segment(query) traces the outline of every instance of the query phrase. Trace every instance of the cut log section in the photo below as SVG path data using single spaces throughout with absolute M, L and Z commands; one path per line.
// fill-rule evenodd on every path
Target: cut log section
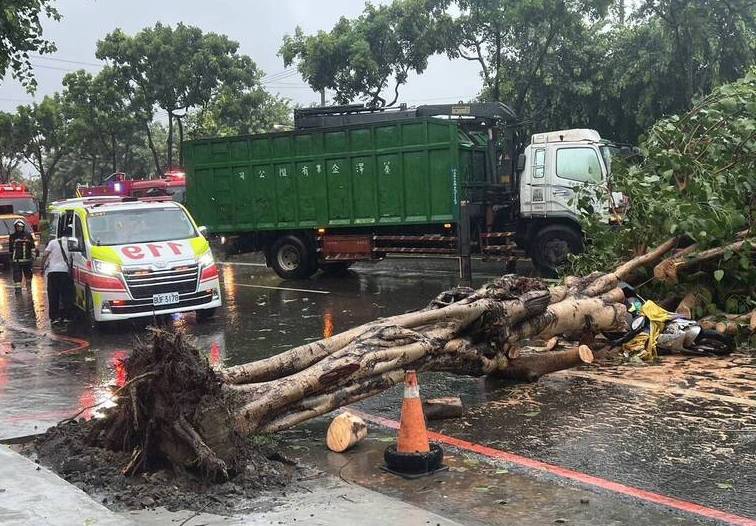
M 348 412 L 344 412 L 333 419 L 327 431 L 326 441 L 327 447 L 332 451 L 342 453 L 352 447 L 367 436 L 367 425 L 362 418 Z
M 546 374 L 580 365 L 592 363 L 594 358 L 591 349 L 584 345 L 575 348 L 547 353 L 539 353 L 528 355 L 521 355 L 518 359 L 511 362 L 509 366 L 502 370 L 496 371 L 493 375 L 502 378 L 527 381 L 532 382 Z
M 443 398 L 429 399 L 423 401 L 423 409 L 426 419 L 431 420 L 437 420 L 461 417 L 464 413 L 464 408 L 460 397 L 445 397 Z

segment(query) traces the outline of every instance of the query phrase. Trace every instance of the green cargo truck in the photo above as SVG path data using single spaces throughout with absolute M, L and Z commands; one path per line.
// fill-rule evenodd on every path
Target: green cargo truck
M 306 278 L 318 270 L 344 269 L 357 260 L 379 259 L 395 253 L 455 254 L 462 248 L 492 257 L 512 258 L 518 253 L 512 241 L 515 237 L 523 247 L 533 240 L 532 225 L 568 225 L 551 234 L 550 240 L 563 242 L 565 251 L 579 250 L 582 239 L 573 219 L 549 218 L 537 211 L 532 220 L 525 220 L 519 213 L 519 184 L 515 168 L 527 162 L 522 154 L 515 163 L 514 113 L 499 103 L 455 106 L 424 106 L 414 109 L 375 111 L 356 106 L 298 110 L 294 131 L 256 135 L 199 139 L 182 144 L 187 178 L 187 204 L 197 221 L 222 240 L 228 253 L 264 251 L 268 264 L 283 278 Z M 549 266 L 546 258 L 535 258 Z

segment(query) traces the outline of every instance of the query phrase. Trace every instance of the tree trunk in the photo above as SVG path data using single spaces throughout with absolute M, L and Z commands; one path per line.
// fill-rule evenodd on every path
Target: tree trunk
M 509 366 L 495 373 L 496 377 L 532 382 L 546 374 L 584 364 L 589 364 L 593 362 L 593 353 L 587 346 L 583 345 L 577 348 L 547 353 L 536 353 L 528 355 L 522 355 Z
M 145 121 L 145 125 L 148 142 L 148 146 L 152 154 L 153 159 L 155 167 L 155 176 L 160 177 L 162 173 L 159 157 L 154 144 L 151 131 L 149 127 L 149 123 Z
M 135 473 L 167 461 L 184 469 L 201 469 L 206 476 L 224 478 L 233 470 L 246 435 L 279 431 L 381 392 L 404 381 L 404 370 L 437 371 L 531 381 L 554 371 L 593 362 L 593 354 L 585 344 L 565 350 L 553 350 L 553 339 L 539 352 L 528 352 L 530 342 L 548 342 L 552 337 L 589 341 L 586 335 L 628 330 L 623 291 L 615 287 L 618 281 L 643 266 L 652 265 L 677 245 L 672 240 L 607 274 L 598 273 L 582 278 L 566 278 L 564 284 L 549 288 L 538 279 L 508 275 L 476 289 L 459 287 L 438 295 L 425 309 L 380 319 L 266 359 L 212 372 L 203 354 L 186 343 L 182 335 L 155 330 L 151 347 L 137 348 L 126 363 L 128 386 L 109 415 L 96 424 L 96 441 L 135 452 L 130 472 Z
M 183 167 L 184 162 L 183 161 L 183 150 L 184 132 L 183 128 L 182 117 L 176 116 L 176 121 L 178 129 L 179 135 L 179 147 L 178 152 L 179 158 L 179 166 Z
M 115 135 L 114 133 L 111 133 L 111 151 L 112 169 L 112 173 L 116 173 L 118 171 L 117 166 L 117 149 Z
M 170 110 L 168 113 L 168 126 L 167 149 L 167 166 L 169 170 L 173 165 L 173 115 Z

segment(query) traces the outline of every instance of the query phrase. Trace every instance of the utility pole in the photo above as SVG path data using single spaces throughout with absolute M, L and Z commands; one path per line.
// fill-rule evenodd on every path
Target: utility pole
M 321 98 L 320 106 L 323 107 L 326 105 L 325 92 L 325 88 L 324 88 L 320 90 L 320 100 Z

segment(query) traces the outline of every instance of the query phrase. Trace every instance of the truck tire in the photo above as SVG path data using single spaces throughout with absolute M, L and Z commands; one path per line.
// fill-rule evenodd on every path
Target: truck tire
M 546 277 L 556 277 L 558 273 L 558 268 L 566 262 L 568 255 L 580 253 L 583 249 L 583 241 L 580 232 L 576 229 L 567 225 L 549 225 L 538 231 L 534 238 L 532 248 L 532 257 L 538 271 Z
M 279 238 L 275 241 L 271 249 L 271 264 L 277 275 L 284 279 L 300 279 L 307 278 L 313 275 L 317 269 L 317 263 L 314 252 L 302 239 L 294 235 L 290 235 Z

